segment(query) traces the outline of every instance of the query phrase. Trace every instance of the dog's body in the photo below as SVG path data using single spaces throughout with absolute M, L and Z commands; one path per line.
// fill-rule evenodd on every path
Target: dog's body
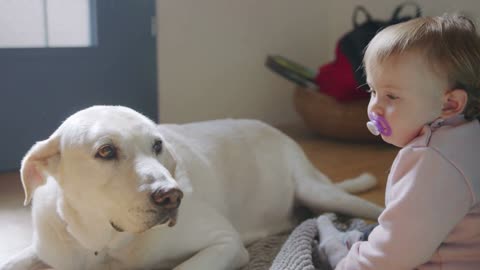
M 123 107 L 97 106 L 79 112 L 71 117 L 47 140 L 37 143 L 27 154 L 22 163 L 22 178 L 28 203 L 35 189 L 33 200 L 34 241 L 30 247 L 0 266 L 0 270 L 41 269 L 46 266 L 61 270 L 146 269 L 236 269 L 248 263 L 248 254 L 244 245 L 263 237 L 284 231 L 292 227 L 292 211 L 296 200 L 316 211 L 331 211 L 370 218 L 378 218 L 381 208 L 349 194 L 334 185 L 311 165 L 297 144 L 278 131 L 258 121 L 248 120 L 221 120 L 182 125 L 157 125 L 134 111 Z M 370 187 L 376 182 L 369 176 L 363 176 L 358 179 L 341 184 L 344 189 L 361 191 Z

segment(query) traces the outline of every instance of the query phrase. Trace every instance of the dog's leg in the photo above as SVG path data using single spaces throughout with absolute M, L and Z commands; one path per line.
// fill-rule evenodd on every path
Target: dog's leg
M 183 212 L 180 212 L 179 221 L 175 228 L 180 234 L 175 239 L 183 239 L 183 244 L 185 248 L 192 247 L 196 247 L 192 250 L 197 250 L 193 256 L 177 265 L 173 270 L 218 270 L 237 269 L 247 264 L 249 260 L 248 252 L 245 248 L 240 235 L 227 218 L 212 208 L 200 201 L 188 201 L 188 197 L 184 205 Z M 186 220 L 190 217 L 190 221 Z M 188 222 L 181 222 L 185 220 Z
M 218 243 L 212 245 L 198 252 L 192 257 L 173 269 L 176 270 L 220 270 L 237 269 L 247 264 L 249 260 L 249 255 L 242 242 L 236 237 L 235 238 L 225 237 Z
M 291 148 L 290 163 L 293 164 L 292 172 L 296 187 L 295 193 L 296 199 L 311 209 L 318 213 L 327 212 L 336 212 L 352 216 L 372 219 L 376 220 L 382 211 L 383 208 L 361 198 L 348 194 L 347 191 L 356 192 L 367 189 L 376 183 L 373 176 L 365 174 L 337 185 L 332 184 L 331 180 L 324 174 L 317 170 L 305 155 L 299 146 L 291 144 Z
M 320 213 L 325 212 L 336 212 L 356 217 L 361 217 L 376 220 L 382 211 L 384 209 L 377 205 L 361 198 L 347 193 L 332 185 L 316 182 L 315 179 L 303 179 L 302 181 L 298 181 L 296 189 L 296 198 L 302 203 L 316 212 Z
M 49 268 L 49 266 L 42 262 L 38 257 L 33 247 L 34 246 L 29 246 L 5 262 L 0 264 L 0 270 L 39 270 Z
M 375 187 L 377 183 L 376 177 L 368 173 L 364 173 L 356 177 L 350 179 L 346 179 L 341 182 L 335 183 L 335 187 L 336 186 L 345 191 L 349 193 L 358 193 L 363 192 Z

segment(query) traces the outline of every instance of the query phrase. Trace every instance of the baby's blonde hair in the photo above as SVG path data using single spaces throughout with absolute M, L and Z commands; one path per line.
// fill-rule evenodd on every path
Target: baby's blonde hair
M 474 23 L 469 19 L 460 15 L 444 15 L 436 17 L 422 17 L 387 27 L 378 33 L 371 41 L 365 50 L 364 59 L 364 65 L 367 69 L 371 64 L 380 63 L 390 56 L 396 56 L 406 52 L 416 51 L 421 53 L 426 59 L 434 71 L 448 79 L 451 89 L 463 89 L 467 92 L 468 100 L 464 113 L 466 120 L 480 119 L 480 38 L 477 34 Z

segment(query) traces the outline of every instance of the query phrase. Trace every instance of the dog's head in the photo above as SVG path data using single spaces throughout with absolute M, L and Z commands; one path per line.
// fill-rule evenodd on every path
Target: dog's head
M 169 145 L 163 138 L 154 122 L 131 109 L 119 106 L 95 106 L 78 112 L 70 117 L 46 140 L 36 143 L 28 152 L 22 161 L 21 176 L 25 194 L 25 205 L 29 204 L 36 188 L 44 184 L 49 175 L 56 180 L 62 191 L 63 199 L 80 212 L 91 213 L 102 216 L 118 231 L 141 232 L 159 224 L 175 225 L 178 210 L 183 194 L 178 179 L 185 176 L 178 158 Z M 182 185 L 188 185 L 187 181 L 182 180 Z

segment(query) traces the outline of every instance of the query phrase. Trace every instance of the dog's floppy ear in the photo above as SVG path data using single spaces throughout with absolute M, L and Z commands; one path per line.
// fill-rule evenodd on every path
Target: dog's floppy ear
M 49 139 L 37 142 L 27 153 L 22 160 L 21 169 L 21 179 L 25 194 L 25 198 L 24 205 L 28 205 L 36 188 L 44 184 L 47 176 L 44 174 L 48 172 L 51 174 L 56 171 L 60 155 L 59 144 L 60 139 L 56 132 Z
M 170 143 L 163 140 L 164 151 L 164 155 L 163 164 L 175 179 L 183 192 L 191 193 L 193 189 L 189 178 L 183 162 L 179 156 L 176 153 L 174 147 Z

